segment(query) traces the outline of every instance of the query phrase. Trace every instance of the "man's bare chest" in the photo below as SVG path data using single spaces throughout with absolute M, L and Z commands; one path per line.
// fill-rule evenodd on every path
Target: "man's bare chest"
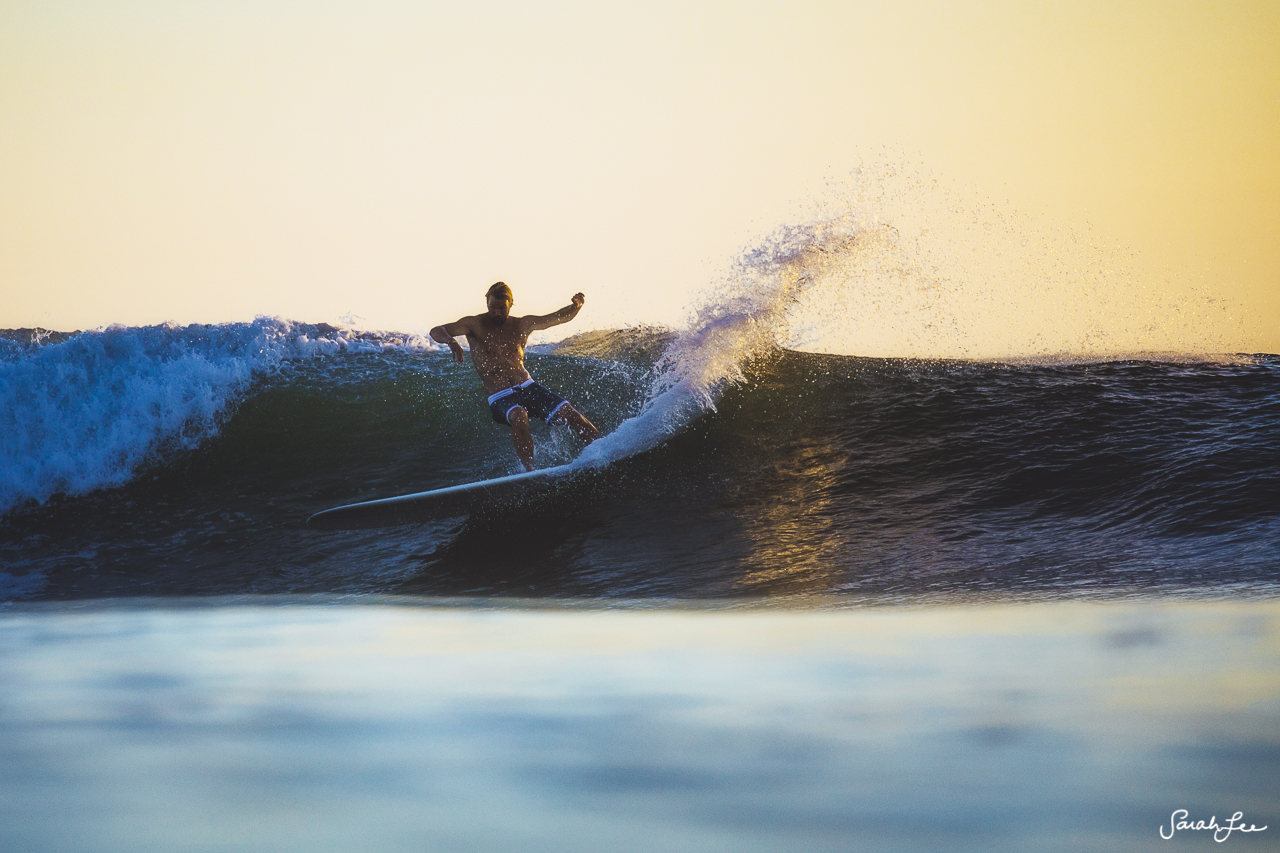
M 473 349 L 477 349 L 494 358 L 506 358 L 522 356 L 528 335 L 516 330 L 497 329 L 499 330 L 485 330 L 477 334 L 468 334 L 469 343 Z

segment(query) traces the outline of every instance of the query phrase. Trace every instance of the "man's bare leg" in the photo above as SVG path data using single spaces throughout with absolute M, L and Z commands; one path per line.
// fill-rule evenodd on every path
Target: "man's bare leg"
M 522 407 L 516 406 L 508 415 L 508 421 L 512 429 L 512 440 L 517 454 L 526 471 L 534 471 L 534 447 L 529 427 L 529 420 L 527 410 Z
M 554 424 L 566 424 L 582 439 L 589 444 L 601 437 L 601 432 L 569 403 L 560 408 L 552 422 Z

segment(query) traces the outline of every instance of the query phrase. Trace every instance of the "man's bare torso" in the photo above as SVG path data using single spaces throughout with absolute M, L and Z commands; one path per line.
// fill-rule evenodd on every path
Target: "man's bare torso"
M 465 317 L 456 322 L 433 328 L 429 334 L 436 341 L 449 344 L 458 363 L 463 361 L 462 349 L 451 339 L 457 335 L 465 335 L 471 351 L 473 365 L 489 395 L 524 382 L 531 378 L 524 365 L 525 348 L 529 335 L 536 330 L 549 328 L 567 322 L 577 315 L 584 301 L 583 293 L 574 294 L 570 305 L 548 315 L 511 316 L 509 312 L 512 304 L 508 291 L 507 295 L 491 293 L 485 296 L 489 311 L 484 314 Z
M 531 378 L 524 364 L 525 347 L 531 330 L 523 317 L 507 317 L 500 325 L 488 314 L 466 318 L 463 322 L 471 321 L 465 334 L 470 350 L 472 362 L 487 393 L 492 394 L 521 383 Z

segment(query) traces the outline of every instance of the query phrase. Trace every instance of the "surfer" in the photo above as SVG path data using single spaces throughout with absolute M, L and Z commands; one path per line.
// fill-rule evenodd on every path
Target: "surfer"
M 464 334 L 468 341 L 474 366 L 487 393 L 490 411 L 497 423 L 510 426 L 513 444 L 523 466 L 529 471 L 534 470 L 534 449 L 529 427 L 529 414 L 543 418 L 549 424 L 566 424 L 581 438 L 589 444 L 601 436 L 599 430 L 562 397 L 534 381 L 524 366 L 525 345 L 531 332 L 567 323 L 578 314 L 585 300 L 583 293 L 574 294 L 570 305 L 550 314 L 513 317 L 509 313 L 514 303 L 513 292 L 504 282 L 497 282 L 486 291 L 487 312 L 433 328 L 429 334 L 436 342 L 448 345 L 459 365 L 464 362 L 463 349 L 454 338 Z

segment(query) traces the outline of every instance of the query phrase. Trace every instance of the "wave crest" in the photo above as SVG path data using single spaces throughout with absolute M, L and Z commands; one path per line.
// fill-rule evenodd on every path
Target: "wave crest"
M 251 323 L 208 325 L 133 327 L 116 326 L 54 337 L 47 333 L 25 343 L 8 337 L 0 348 L 0 515 L 31 499 L 43 503 L 56 494 L 78 495 L 128 482 L 158 453 L 194 448 L 215 433 L 236 400 L 246 392 L 256 378 L 291 360 L 321 357 L 341 352 L 368 352 L 389 349 L 428 350 L 437 346 L 416 335 L 359 332 L 262 317 Z
M 779 334 L 802 294 L 841 260 L 847 249 L 865 235 L 865 226 L 856 217 L 849 215 L 779 228 L 735 259 L 728 274 L 706 291 L 688 329 L 676 335 L 658 361 L 641 412 L 589 447 L 579 458 L 578 464 L 602 465 L 654 447 L 715 406 L 725 387 L 743 380 L 745 366 L 753 360 L 768 355 L 778 347 Z

